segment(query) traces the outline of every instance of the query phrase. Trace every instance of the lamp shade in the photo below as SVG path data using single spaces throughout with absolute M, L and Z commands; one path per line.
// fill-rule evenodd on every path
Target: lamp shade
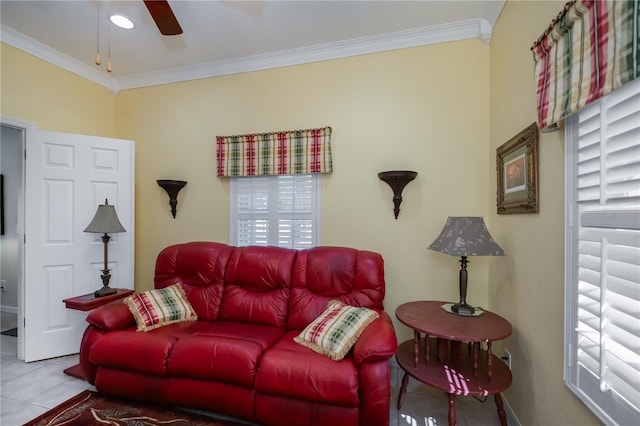
M 111 233 L 126 232 L 126 231 L 118 218 L 114 206 L 108 204 L 108 200 L 105 199 L 105 205 L 99 205 L 96 213 L 92 221 L 83 232 L 96 233 Z
M 448 217 L 444 227 L 440 234 L 433 243 L 427 247 L 432 250 L 437 251 L 454 256 L 500 256 L 504 255 L 504 251 L 493 239 L 488 230 L 482 217 Z

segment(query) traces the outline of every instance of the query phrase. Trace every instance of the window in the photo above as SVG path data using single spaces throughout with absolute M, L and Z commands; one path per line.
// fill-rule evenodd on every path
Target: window
M 566 188 L 567 206 L 565 230 L 565 383 L 607 424 L 629 425 L 640 423 L 640 79 L 636 79 L 566 118 Z
M 253 245 L 271 245 L 298 249 L 313 247 L 319 244 L 320 226 L 320 193 L 319 174 L 307 174 L 305 175 L 292 175 L 235 177 L 231 178 L 230 242 L 234 245 L 242 246 Z

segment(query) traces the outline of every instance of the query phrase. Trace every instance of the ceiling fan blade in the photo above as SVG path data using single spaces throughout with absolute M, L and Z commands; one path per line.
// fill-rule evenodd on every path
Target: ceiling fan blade
M 183 33 L 182 29 L 175 16 L 167 0 L 143 0 L 158 28 L 163 35 L 178 35 Z

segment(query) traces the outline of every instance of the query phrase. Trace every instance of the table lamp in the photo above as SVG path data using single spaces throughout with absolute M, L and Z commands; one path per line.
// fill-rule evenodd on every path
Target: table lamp
M 103 287 L 94 293 L 95 297 L 101 297 L 114 294 L 118 291 L 109 287 L 110 276 L 110 271 L 108 268 L 108 245 L 110 238 L 109 233 L 127 232 L 118 219 L 114 206 L 108 204 L 107 198 L 104 205 L 99 205 L 96 213 L 93 219 L 83 232 L 96 233 L 103 233 L 102 239 L 104 247 L 104 268 L 101 276 L 103 283 Z
M 451 313 L 463 316 L 474 316 L 481 315 L 482 311 L 466 303 L 467 281 L 467 256 L 504 256 L 504 250 L 494 241 L 489 232 L 482 217 L 448 217 L 444 227 L 440 234 L 427 248 L 454 256 L 460 256 L 461 269 L 459 275 L 459 283 L 460 301 L 455 304 L 442 306 Z

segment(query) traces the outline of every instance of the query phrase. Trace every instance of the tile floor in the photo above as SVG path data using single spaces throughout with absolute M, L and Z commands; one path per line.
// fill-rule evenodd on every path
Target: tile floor
M 0 367 L 0 426 L 18 426 L 33 418 L 86 389 L 96 389 L 84 381 L 76 379 L 63 373 L 64 369 L 78 362 L 78 355 L 73 355 L 38 362 L 26 363 L 17 359 L 17 338 L 0 334 L 0 350 L 1 354 Z M 447 426 L 448 403 L 446 395 L 411 379 L 407 391 L 403 406 L 399 411 L 395 408 L 403 371 L 392 361 L 391 376 L 391 397 L 390 426 Z M 498 425 L 499 423 L 492 396 L 483 403 L 471 397 L 459 397 L 456 401 L 458 426 Z M 15 314 L 1 313 L 0 332 L 16 326 Z

